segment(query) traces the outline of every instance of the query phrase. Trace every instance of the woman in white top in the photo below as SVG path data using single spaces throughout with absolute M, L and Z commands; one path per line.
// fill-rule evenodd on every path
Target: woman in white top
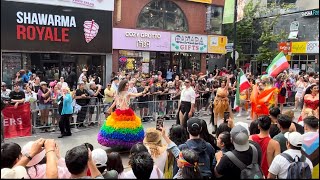
M 60 77 L 60 82 L 56 83 L 62 88 L 68 88 L 68 84 L 64 81 L 64 77 Z
M 295 90 L 296 88 L 295 101 L 295 108 L 293 109 L 294 111 L 297 110 L 298 106 L 299 103 L 301 102 L 304 91 L 306 90 L 307 84 L 304 80 L 305 79 L 301 76 L 300 76 L 298 81 L 297 81 L 295 85 L 296 86 Z
M 167 148 L 167 146 L 162 144 L 161 139 L 161 132 L 157 130 L 154 128 L 148 128 L 146 132 L 145 137 L 143 142 L 145 146 L 146 146 L 152 157 L 156 166 L 163 172 L 164 171 L 165 163 L 167 159 L 168 154 L 166 150 Z

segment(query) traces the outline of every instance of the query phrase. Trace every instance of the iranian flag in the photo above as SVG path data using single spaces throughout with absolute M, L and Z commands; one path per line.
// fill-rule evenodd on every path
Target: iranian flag
M 289 64 L 283 52 L 281 51 L 273 60 L 271 64 L 268 66 L 267 71 L 268 75 L 272 77 L 275 77 L 283 71 L 289 68 L 290 65 Z
M 251 86 L 247 78 L 243 72 L 241 68 L 240 71 L 240 72 L 237 79 L 237 85 L 236 96 L 234 102 L 234 108 L 237 112 L 239 110 L 240 106 L 240 93 L 245 90 L 251 87 Z

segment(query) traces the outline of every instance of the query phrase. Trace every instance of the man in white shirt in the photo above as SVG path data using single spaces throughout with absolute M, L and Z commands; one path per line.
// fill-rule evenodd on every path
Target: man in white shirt
M 11 91 L 9 88 L 8 90 L 5 82 L 2 82 L 1 85 L 1 97 L 5 99 L 9 99 L 9 95 Z
M 287 150 L 280 154 L 275 157 L 272 162 L 269 168 L 268 180 L 269 179 L 275 179 L 276 177 L 279 179 L 286 179 L 288 174 L 288 170 L 290 166 L 290 162 L 287 159 L 283 154 L 289 155 L 290 157 L 294 159 L 298 158 L 301 159 L 302 155 L 301 150 L 303 142 L 303 137 L 300 133 L 296 132 L 288 132 L 284 134 L 287 139 Z M 309 165 L 312 174 L 313 167 L 312 163 L 307 157 L 305 162 Z
M 196 95 L 194 90 L 191 86 L 192 79 L 189 78 L 184 81 L 185 87 L 181 92 L 180 102 L 178 112 L 178 120 L 177 124 L 181 124 L 182 126 L 186 128 L 187 122 L 188 119 L 192 117 L 195 109 L 195 101 Z
M 82 77 L 87 75 L 87 69 L 82 69 L 82 72 L 80 76 L 79 75 L 78 83 L 82 81 L 83 81 L 82 78 Z
M 68 88 L 69 87 L 67 83 L 64 81 L 64 77 L 60 77 L 60 82 L 56 83 L 59 85 L 60 85 L 61 88 Z

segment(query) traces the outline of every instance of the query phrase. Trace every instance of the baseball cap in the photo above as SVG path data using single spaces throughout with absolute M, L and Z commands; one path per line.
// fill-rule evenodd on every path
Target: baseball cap
M 249 148 L 249 135 L 247 129 L 241 125 L 236 125 L 235 127 L 231 129 L 231 133 L 230 131 L 232 141 L 236 150 L 241 152 L 242 151 L 247 151 Z
M 202 127 L 201 122 L 202 120 L 198 118 L 193 118 L 195 117 L 191 118 L 188 121 L 187 119 L 187 124 L 188 132 L 192 135 L 196 136 L 200 134 Z
M 43 148 L 43 150 L 32 158 L 26 166 L 29 167 L 31 167 L 38 164 L 45 156 L 45 151 Z M 29 141 L 27 144 L 22 147 L 22 151 L 21 149 L 22 154 L 30 153 L 31 148 L 34 142 L 35 141 Z
M 6 84 L 7 83 L 3 82 L 2 81 L 1 86 L 6 86 Z
M 97 167 L 101 167 L 106 166 L 107 160 L 108 159 L 106 151 L 100 148 L 96 148 L 98 149 L 94 149 L 92 152 L 92 158 L 95 163 Z
M 303 143 L 303 137 L 300 133 L 296 132 L 286 132 L 284 135 L 287 139 L 290 144 L 296 147 L 301 147 Z
M 44 81 L 42 81 L 41 83 L 40 81 L 40 86 L 45 85 L 46 85 L 48 84 Z
M 21 166 L 16 166 L 11 169 L 9 168 L 5 168 L 1 169 L 1 179 L 29 179 L 29 177 L 25 168 Z

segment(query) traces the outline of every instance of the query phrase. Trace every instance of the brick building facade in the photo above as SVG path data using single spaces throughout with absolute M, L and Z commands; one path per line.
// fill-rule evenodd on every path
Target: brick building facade
M 114 29 L 113 36 L 117 37 L 115 29 L 120 29 L 144 30 L 149 33 L 158 33 L 167 32 L 171 33 L 203 35 L 207 36 L 208 32 L 206 31 L 207 21 L 207 8 L 210 4 L 201 3 L 197 2 L 193 2 L 185 0 L 163 0 L 167 3 L 174 4 L 181 10 L 175 10 L 174 12 L 182 10 L 187 26 L 186 31 L 177 31 L 158 28 L 143 28 L 139 27 L 139 18 L 143 12 L 148 10 L 148 7 L 154 8 L 153 2 L 157 2 L 157 0 L 119 0 L 115 2 L 114 20 L 113 25 Z M 150 52 L 148 56 L 151 60 L 153 55 L 155 59 L 160 58 L 167 57 L 168 63 L 168 68 L 172 68 L 175 64 L 175 60 L 172 60 L 176 57 L 184 57 L 182 61 L 187 61 L 191 59 L 200 63 L 194 63 L 188 66 L 193 67 L 197 66 L 198 67 L 193 69 L 198 72 L 206 73 L 206 53 L 198 53 L 194 51 L 185 51 L 180 53 L 176 52 L 167 51 L 162 53 L 158 51 L 156 52 Z M 120 70 L 120 63 L 119 58 L 123 57 L 124 50 L 129 50 L 129 52 L 125 51 L 125 54 L 134 54 L 142 53 L 136 49 L 131 50 L 127 48 L 122 49 L 122 45 L 118 45 L 118 47 L 113 46 L 112 63 L 112 71 L 116 72 Z M 215 0 L 212 5 L 219 6 L 224 6 L 224 0 Z M 156 68 L 160 62 L 161 65 L 162 61 L 156 60 L 154 64 L 155 64 Z M 155 68 L 150 64 L 150 71 L 159 70 Z M 120 42 L 125 46 L 126 41 Z M 150 16 L 152 19 L 152 12 L 150 10 Z M 115 41 L 119 40 L 119 38 L 113 40 Z M 133 60 L 136 62 L 138 60 L 136 59 Z M 137 56 L 134 55 L 134 59 Z

